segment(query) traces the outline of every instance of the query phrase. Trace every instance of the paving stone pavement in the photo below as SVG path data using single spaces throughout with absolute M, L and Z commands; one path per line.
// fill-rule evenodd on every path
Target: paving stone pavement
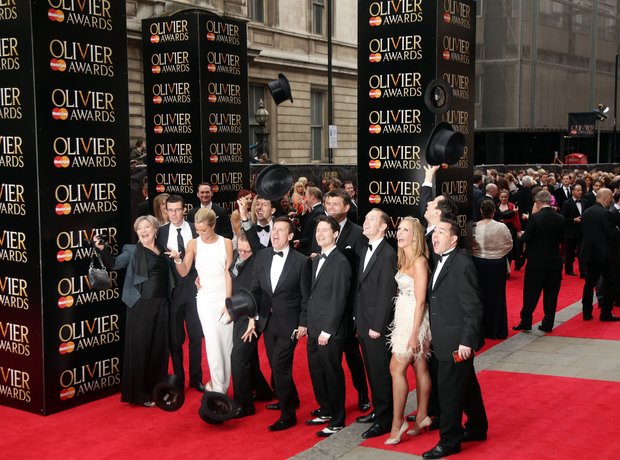
M 475 365 L 477 372 L 484 370 L 491 370 L 549 375 L 620 382 L 620 341 L 547 336 L 534 325 L 530 333 L 522 332 L 498 344 L 476 357 Z M 291 458 L 298 460 L 334 459 L 347 460 L 374 460 L 379 459 L 392 460 L 417 459 L 423 457 L 378 449 L 363 447 L 359 445 L 363 440 L 361 435 L 369 425 L 353 423 L 340 432 L 320 442 L 311 448 Z M 555 320 L 555 327 L 581 313 L 581 300 L 559 311 Z M 416 407 L 414 390 L 409 395 L 405 413 L 411 413 Z

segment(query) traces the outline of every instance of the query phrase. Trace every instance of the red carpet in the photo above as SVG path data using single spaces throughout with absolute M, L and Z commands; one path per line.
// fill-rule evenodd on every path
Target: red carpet
M 567 459 L 617 459 L 620 451 L 620 439 L 617 435 L 617 409 L 620 405 L 620 383 L 581 379 L 492 371 L 483 371 L 478 374 L 490 424 L 487 441 L 462 444 L 463 452 L 450 458 L 469 459 L 507 459 L 514 460 L 527 459 L 548 460 Z M 418 455 L 433 447 L 438 440 L 438 431 L 432 431 L 417 437 L 410 437 L 396 446 L 384 446 L 385 437 L 364 442 L 362 446 L 373 447 Z
M 594 319 L 590 321 L 583 321 L 581 313 L 554 329 L 549 335 L 554 336 L 601 339 L 604 340 L 620 340 L 620 323 L 606 322 L 601 322 L 598 317 L 599 312 L 595 304 Z M 614 313 L 617 315 L 618 309 Z

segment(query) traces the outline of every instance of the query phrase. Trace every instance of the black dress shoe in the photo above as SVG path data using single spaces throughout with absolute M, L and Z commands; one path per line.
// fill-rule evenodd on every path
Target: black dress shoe
M 296 419 L 280 419 L 277 421 L 272 425 L 268 426 L 268 430 L 273 432 L 278 431 L 282 431 L 290 428 L 296 425 Z
M 311 416 L 316 417 L 320 416 L 321 414 L 320 408 L 319 408 L 312 410 L 310 414 Z
M 438 417 L 431 417 L 431 424 L 429 428 L 429 431 L 438 430 L 440 427 L 440 418 Z
M 371 407 L 371 405 L 369 401 L 367 396 L 360 396 L 358 400 L 358 409 L 363 412 L 364 412 L 368 411 Z
M 362 434 L 362 438 L 367 439 L 384 435 L 390 432 L 391 431 L 391 427 L 386 426 L 382 426 L 378 424 L 374 423 L 369 429 Z
M 526 331 L 531 331 L 531 326 L 527 326 L 522 324 L 523 323 L 519 323 L 518 325 L 512 327 L 513 330 L 517 331 L 521 330 Z
M 616 317 L 616 316 L 609 314 L 611 315 L 604 315 L 606 316 L 601 315 L 600 320 L 600 321 L 609 322 L 616 322 L 620 321 L 620 317 Z
M 375 420 L 376 416 L 375 412 L 373 412 L 369 414 L 364 416 L 360 416 L 356 418 L 356 422 L 361 423 L 373 423 Z
M 206 386 L 201 383 L 200 382 L 192 385 L 190 385 L 198 391 L 202 393 L 204 393 L 206 388 L 204 387 Z
M 269 410 L 280 410 L 280 405 L 278 401 L 277 403 L 274 403 L 268 404 L 264 407 Z
M 585 321 L 589 321 L 593 319 L 593 317 L 592 313 L 583 313 L 583 320 Z
M 481 433 L 471 432 L 465 429 L 462 440 L 461 442 L 482 441 L 486 441 L 487 439 L 487 434 L 485 433 Z
M 432 449 L 428 451 L 423 453 L 423 458 L 430 459 L 435 459 L 442 458 L 446 456 L 458 453 L 461 451 L 460 446 L 455 447 L 450 449 L 437 445 Z
M 546 326 L 539 325 L 538 327 L 538 331 L 539 330 L 546 333 L 550 333 L 552 330 L 552 328 L 544 327 Z
M 244 407 L 239 407 L 234 415 L 234 418 L 242 418 L 248 416 L 254 415 L 255 413 L 255 408 L 253 407 L 248 407 L 242 408 Z

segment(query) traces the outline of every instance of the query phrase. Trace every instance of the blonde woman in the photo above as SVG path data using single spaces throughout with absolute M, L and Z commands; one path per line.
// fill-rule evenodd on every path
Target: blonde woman
M 398 261 L 398 272 L 396 276 L 398 287 L 398 294 L 395 300 L 395 316 L 390 327 L 389 342 L 392 352 L 390 371 L 392 379 L 394 413 L 390 437 L 384 443 L 389 445 L 398 444 L 409 426 L 404 415 L 406 401 L 409 388 L 406 375 L 409 364 L 413 363 L 416 381 L 417 408 L 418 408 L 415 428 L 406 433 L 414 436 L 429 428 L 432 420 L 428 416 L 428 408 L 431 386 L 431 381 L 427 361 L 430 343 L 430 332 L 429 317 L 426 305 L 426 294 L 429 276 L 428 251 L 424 237 L 424 230 L 418 219 L 411 217 L 404 217 L 397 230 Z
M 170 196 L 168 193 L 162 193 L 155 196 L 153 200 L 153 213 L 161 226 L 169 222 L 168 214 L 166 208 L 167 201 Z

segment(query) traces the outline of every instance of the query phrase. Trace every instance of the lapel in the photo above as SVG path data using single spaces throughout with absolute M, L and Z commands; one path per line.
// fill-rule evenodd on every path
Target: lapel
M 288 275 L 291 270 L 291 267 L 294 262 L 293 259 L 292 248 L 289 248 L 289 252 L 276 286 L 272 293 L 275 293 L 282 286 L 284 281 Z M 272 259 L 273 261 L 273 256 Z
M 270 249 L 266 249 L 265 251 L 267 254 L 266 258 L 265 269 L 262 274 L 263 278 L 265 279 L 270 292 L 273 293 L 273 288 L 271 284 L 271 269 L 273 257 L 272 250 Z
M 451 264 L 458 249 L 456 247 L 449 256 L 446 261 L 443 265 L 435 283 L 433 284 L 434 272 L 430 279 L 429 292 L 434 291 L 438 288 L 442 281 L 447 275 Z
M 358 285 L 363 281 L 370 271 L 375 262 L 377 261 L 379 252 L 382 251 L 384 243 L 388 244 L 385 239 L 374 249 L 373 249 L 371 257 L 365 270 L 364 269 L 364 261 L 366 257 L 368 249 L 367 246 L 363 253 L 363 257 L 360 258 L 360 262 L 359 273 L 362 274 L 359 280 Z
M 347 221 L 343 227 L 341 233 L 340 233 L 336 242 L 336 246 L 340 251 L 345 250 L 348 236 L 349 232 L 350 234 L 351 225 L 349 220 L 347 220 Z
M 312 287 L 313 290 L 319 278 L 323 275 L 327 267 L 330 263 L 333 258 L 333 254 L 337 249 L 336 247 L 329 255 L 325 260 L 322 266 L 320 271 L 317 277 L 316 273 L 317 267 L 318 269 L 319 255 L 313 259 L 313 268 L 312 272 L 313 276 Z

